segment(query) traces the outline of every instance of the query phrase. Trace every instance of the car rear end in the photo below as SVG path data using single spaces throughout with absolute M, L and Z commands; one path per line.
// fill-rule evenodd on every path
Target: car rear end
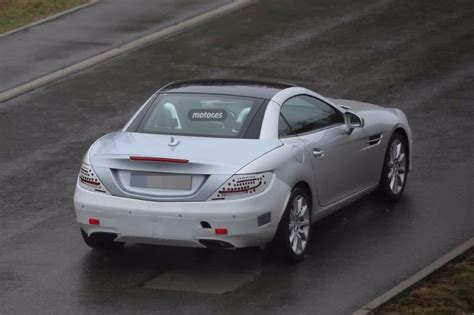
M 179 93 L 179 94 L 158 94 L 137 114 L 127 130 L 106 135 L 93 144 L 85 156 L 80 170 L 74 197 L 74 203 L 78 222 L 87 236 L 106 235 L 118 242 L 125 242 L 202 247 L 216 246 L 226 248 L 256 246 L 269 242 L 273 237 L 289 193 L 287 184 L 275 177 L 271 171 L 263 169 L 255 174 L 239 174 L 239 170 L 268 152 L 282 145 L 278 139 L 258 140 L 259 130 L 266 104 L 266 100 L 247 97 Z

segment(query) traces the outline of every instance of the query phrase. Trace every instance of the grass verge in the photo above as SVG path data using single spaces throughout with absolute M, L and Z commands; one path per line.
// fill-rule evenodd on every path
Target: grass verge
M 0 34 L 4 33 L 46 17 L 85 3 L 89 2 L 89 0 L 0 0 Z
M 396 297 L 372 312 L 377 315 L 398 314 L 421 314 L 425 315 L 460 314 L 474 314 L 474 249 L 471 249 L 459 259 L 441 268 L 419 284 Z

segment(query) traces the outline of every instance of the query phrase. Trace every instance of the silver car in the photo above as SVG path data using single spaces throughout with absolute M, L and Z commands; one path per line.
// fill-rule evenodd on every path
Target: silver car
M 412 134 L 405 115 L 401 110 L 354 101 L 326 98 L 305 88 L 278 83 L 231 80 L 196 80 L 175 82 L 164 86 L 147 101 L 121 130 L 103 136 L 92 145 L 84 156 L 74 195 L 74 205 L 84 241 L 94 249 L 118 248 L 125 243 L 144 243 L 177 246 L 239 248 L 270 244 L 296 261 L 303 259 L 310 240 L 312 223 L 360 197 L 377 190 L 393 201 L 399 200 L 404 190 L 411 165 Z

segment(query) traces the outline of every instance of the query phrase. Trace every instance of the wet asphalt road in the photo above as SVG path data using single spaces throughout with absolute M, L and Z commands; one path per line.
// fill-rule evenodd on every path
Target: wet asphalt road
M 109 0 L 101 0 L 92 5 L 35 27 L 28 28 L 12 35 L 0 38 L 0 92 L 13 88 L 19 85 L 71 65 L 139 38 L 230 2 L 229 0 Z
M 166 313 L 287 313 L 348 314 L 474 235 L 473 182 L 474 30 L 472 1 L 351 1 L 262 1 L 204 26 L 108 62 L 0 105 L 0 313 L 62 313 L 66 312 L 111 313 L 161 312 Z M 72 194 L 82 154 L 98 136 L 120 128 L 141 102 L 161 85 L 172 80 L 198 77 L 236 77 L 286 81 L 311 88 L 326 96 L 359 100 L 402 108 L 407 115 L 414 133 L 414 170 L 410 175 L 404 199 L 399 204 L 390 204 L 373 196 L 365 198 L 316 224 L 308 257 L 299 265 L 288 265 L 263 252 L 253 250 L 215 251 L 133 245 L 117 254 L 94 253 L 82 243 L 72 207 Z M 169 272 L 185 274 L 196 270 L 210 279 L 240 272 L 252 273 L 254 280 L 233 292 L 223 295 L 155 290 L 143 287 L 146 281 Z

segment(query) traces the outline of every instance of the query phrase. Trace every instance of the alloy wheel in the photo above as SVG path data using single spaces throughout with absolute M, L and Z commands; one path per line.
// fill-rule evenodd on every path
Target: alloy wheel
M 309 232 L 310 226 L 310 217 L 308 204 L 305 198 L 301 195 L 297 195 L 294 199 L 292 203 L 290 211 L 289 226 L 289 240 L 290 246 L 292 250 L 295 254 L 300 255 L 305 249 L 308 242 Z
M 389 170 L 387 175 L 389 182 L 389 187 L 393 194 L 397 195 L 401 192 L 405 183 L 406 175 L 406 156 L 404 147 L 402 143 L 399 139 L 395 139 L 392 143 L 390 148 L 388 164 L 388 168 Z

